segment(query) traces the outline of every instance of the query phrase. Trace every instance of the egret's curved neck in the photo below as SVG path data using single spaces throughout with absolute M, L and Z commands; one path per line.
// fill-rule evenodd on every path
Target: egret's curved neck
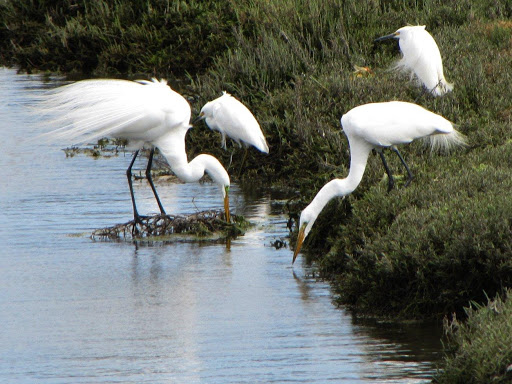
M 185 138 L 188 128 L 177 128 L 174 129 L 166 135 L 161 137 L 152 143 L 157 147 L 168 162 L 171 167 L 175 164 L 188 163 L 186 151 L 185 146 Z
M 181 129 L 172 132 L 154 143 L 165 157 L 175 175 L 186 183 L 198 181 L 207 172 L 213 180 L 216 183 L 223 187 L 230 185 L 229 177 L 225 169 L 219 161 L 213 156 L 205 154 L 198 155 L 189 163 L 187 157 L 185 146 L 185 141 L 186 129 Z
M 349 174 L 345 179 L 336 179 L 332 180 L 323 186 L 307 208 L 311 212 L 314 217 L 310 222 L 310 226 L 312 223 L 320 213 L 328 202 L 334 198 L 345 196 L 353 192 L 361 182 L 366 166 L 368 157 L 371 150 L 372 146 L 365 143 L 358 144 L 353 142 L 351 146 L 351 158 Z
M 200 154 L 184 167 L 175 167 L 176 169 L 175 173 L 186 182 L 191 182 L 199 180 L 203 176 L 206 171 L 214 182 L 222 186 L 229 186 L 229 177 L 225 169 L 219 161 L 213 156 L 206 154 Z

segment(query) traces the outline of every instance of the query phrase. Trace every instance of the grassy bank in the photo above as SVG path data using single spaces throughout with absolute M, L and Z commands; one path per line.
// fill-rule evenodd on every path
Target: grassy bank
M 298 0 L 237 2 L 232 0 L 172 2 L 162 1 L 103 2 L 47 1 L 5 1 L 0 12 L 0 49 L 3 62 L 23 69 L 86 73 L 90 76 L 132 76 L 136 73 L 165 77 L 190 98 L 194 112 L 225 89 L 245 102 L 259 119 L 272 151 L 267 157 L 251 150 L 242 179 L 259 179 L 268 184 L 285 184 L 298 190 L 296 199 L 290 202 L 291 215 L 295 217 L 327 180 L 347 175 L 349 162 L 348 143 L 339 126 L 339 118 L 352 107 L 369 102 L 395 100 L 413 101 L 453 121 L 469 140 L 469 147 L 447 156 L 433 154 L 418 142 L 401 150 L 416 176 L 408 189 L 399 178 L 397 188 L 387 194 L 383 169 L 377 156 L 371 156 L 361 185 L 350 197 L 329 204 L 317 221 L 305 244 L 306 260 L 317 264 L 324 275 L 333 281 L 339 303 L 363 313 L 410 318 L 440 318 L 453 312 L 464 315 L 463 307 L 471 301 L 481 303 L 512 286 L 512 202 L 509 196 L 512 185 L 512 117 L 512 6 L 509 0 L 449 1 L 304 1 Z M 455 83 L 454 93 L 435 99 L 425 94 L 406 76 L 387 70 L 399 56 L 396 41 L 376 45 L 373 38 L 390 33 L 407 24 L 425 24 L 438 43 L 443 57 L 447 81 Z M 191 155 L 205 150 L 229 163 L 229 154 L 219 150 L 219 137 L 199 128 L 186 139 Z M 355 66 L 370 66 L 372 73 L 355 74 Z M 402 167 L 392 156 L 389 166 L 398 171 Z M 231 174 L 240 162 L 235 158 Z

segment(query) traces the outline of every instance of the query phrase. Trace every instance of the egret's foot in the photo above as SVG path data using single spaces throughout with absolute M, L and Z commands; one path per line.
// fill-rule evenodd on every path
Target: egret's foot
M 132 237 L 138 237 L 138 236 L 145 225 L 144 221 L 142 220 L 146 220 L 150 217 L 148 216 L 142 216 L 137 214 L 134 217 L 132 229 Z
M 414 176 L 412 175 L 410 175 L 406 183 L 405 182 L 405 187 L 408 187 L 414 178 Z
M 387 192 L 389 193 L 394 187 L 394 179 L 392 178 L 388 178 L 388 185 Z

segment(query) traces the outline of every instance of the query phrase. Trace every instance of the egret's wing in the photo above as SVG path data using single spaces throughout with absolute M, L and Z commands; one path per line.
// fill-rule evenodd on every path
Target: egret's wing
M 406 102 L 396 101 L 390 102 L 366 104 L 355 108 L 348 112 L 343 118 L 343 128 L 347 135 L 356 136 L 374 145 L 387 147 L 389 146 L 408 143 L 417 139 L 440 133 L 450 133 L 454 130 L 452 123 L 443 117 L 415 104 Z
M 219 127 L 218 123 L 218 119 L 216 118 L 218 115 L 223 113 L 223 110 L 222 105 L 219 101 L 219 99 L 215 99 L 217 100 L 212 101 L 213 105 L 212 112 L 212 118 L 207 120 L 208 125 L 210 129 L 215 130 L 220 132 L 224 135 L 222 127 Z
M 55 139 L 77 140 L 81 143 L 104 137 L 115 137 L 138 141 L 153 141 L 175 125 L 188 123 L 190 119 L 190 107 L 187 101 L 163 82 L 149 82 L 145 81 L 135 82 L 123 80 L 85 80 L 61 87 L 51 91 L 43 97 L 38 109 L 50 118 L 46 124 L 58 128 L 44 135 L 50 138 Z
M 269 149 L 259 124 L 254 116 L 246 106 L 232 96 L 226 95 L 219 100 L 220 107 L 215 113 L 215 118 L 217 126 L 228 136 L 238 142 L 241 141 L 254 146 L 259 150 L 267 154 Z
M 438 46 L 433 37 L 426 31 L 424 31 L 426 35 L 425 40 L 425 45 L 424 56 L 429 58 L 429 73 L 428 78 L 426 75 L 424 81 L 425 85 L 429 90 L 433 90 L 435 95 L 442 95 L 445 93 L 453 90 L 453 84 L 447 82 L 444 76 L 443 64 L 441 54 Z

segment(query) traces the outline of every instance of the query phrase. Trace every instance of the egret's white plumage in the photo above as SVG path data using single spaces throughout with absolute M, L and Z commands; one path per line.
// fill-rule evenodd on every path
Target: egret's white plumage
M 443 117 L 412 103 L 396 101 L 391 102 L 373 103 L 357 106 L 342 116 L 341 121 L 342 128 L 348 139 L 351 157 L 349 174 L 346 178 L 332 180 L 323 186 L 312 201 L 302 212 L 300 217 L 297 243 L 293 258 L 295 260 L 305 238 L 308 234 L 318 216 L 327 203 L 333 198 L 345 196 L 353 192 L 359 184 L 363 176 L 370 151 L 375 148 L 379 149 L 409 143 L 416 139 L 424 138 L 429 139 L 434 148 L 448 150 L 454 146 L 465 145 L 465 137 L 453 128 L 453 124 Z
M 202 108 L 198 119 L 205 119 L 206 123 L 210 129 L 219 131 L 222 136 L 222 147 L 226 150 L 226 136 L 228 136 L 240 145 L 243 143 L 247 146 L 252 145 L 262 152 L 268 153 L 269 149 L 265 138 L 258 122 L 254 116 L 248 108 L 238 100 L 227 92 L 223 92 L 222 96 L 205 104 Z
M 390 38 L 395 38 L 399 40 L 399 44 L 402 54 L 402 58 L 396 63 L 395 68 L 402 69 L 410 73 L 416 75 L 420 82 L 435 96 L 440 96 L 448 92 L 453 90 L 453 84 L 447 82 L 444 76 L 442 60 L 439 49 L 433 37 L 425 30 L 425 26 L 406 26 L 399 29 L 392 34 L 377 39 L 378 41 Z
M 191 110 L 189 104 L 181 95 L 170 88 L 165 80 L 139 81 L 101 79 L 79 81 L 53 90 L 45 95 L 39 106 L 39 110 L 53 117 L 47 124 L 60 127 L 43 135 L 54 140 L 66 140 L 75 144 L 87 142 L 104 137 L 127 139 L 129 147 L 137 150 L 148 144 L 158 148 L 167 160 L 173 172 L 184 182 L 193 182 L 199 180 L 206 171 L 221 188 L 223 194 L 227 220 L 229 220 L 228 192 L 230 184 L 229 176 L 219 161 L 213 156 L 201 154 L 188 163 L 185 147 L 185 137 L 190 125 Z M 164 213 L 150 177 L 151 161 L 148 166 L 148 177 L 162 212 Z M 132 192 L 132 201 L 134 205 L 134 217 L 138 217 Z M 128 177 L 131 190 L 131 176 Z

